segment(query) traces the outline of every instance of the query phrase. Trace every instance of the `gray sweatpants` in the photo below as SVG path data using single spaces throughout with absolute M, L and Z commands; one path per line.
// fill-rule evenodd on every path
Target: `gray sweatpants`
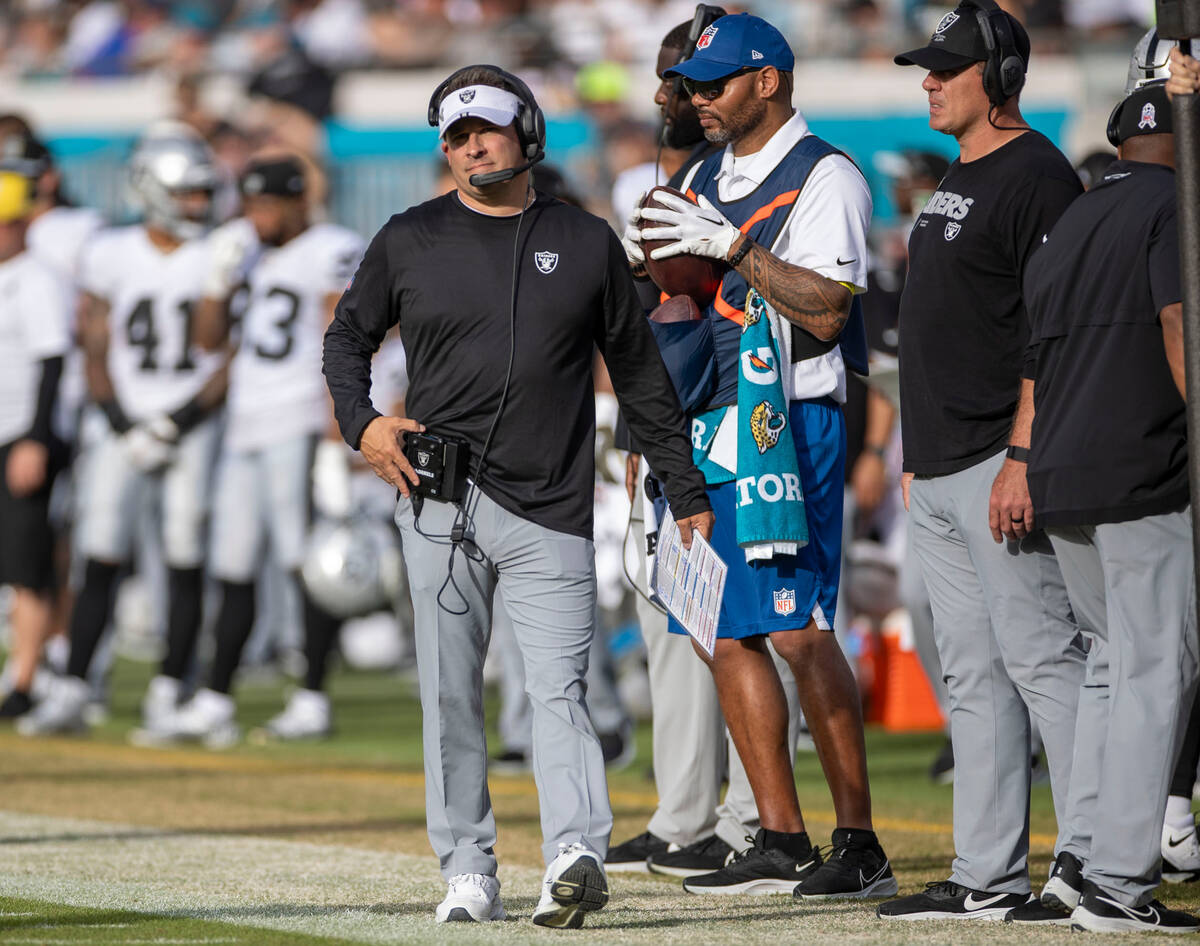
M 760 825 L 757 808 L 746 772 L 727 732 L 711 671 L 695 652 L 689 637 L 668 632 L 666 616 L 639 595 L 636 607 L 646 651 L 653 709 L 653 756 L 658 805 L 647 826 L 656 837 L 683 846 L 715 834 L 736 851 L 745 850 Z M 800 708 L 796 684 L 788 664 L 770 651 L 781 677 L 789 709 L 788 756 L 794 760 L 799 733 Z M 639 547 L 636 585 L 646 592 L 642 496 L 645 468 L 644 461 L 634 501 L 632 529 Z M 728 771 L 728 790 L 720 801 L 720 787 Z
M 1091 640 L 1085 681 L 1079 695 L 1075 763 L 1068 803 L 1068 818 L 1097 828 L 1084 858 L 1084 875 L 1121 903 L 1138 908 L 1149 901 L 1161 878 L 1161 829 L 1170 781 L 1195 690 L 1197 674 L 1196 613 L 1190 514 L 1188 510 L 1125 522 L 1084 527 L 1060 527 L 1049 530 L 1073 606 Z
M 417 521 L 410 500 L 399 499 L 396 511 L 414 604 L 418 676 L 422 708 L 428 834 L 445 878 L 464 873 L 496 874 L 496 828 L 487 783 L 487 753 L 484 729 L 482 670 L 491 628 L 493 595 L 499 590 L 524 660 L 526 686 L 533 708 L 532 766 L 539 796 L 544 858 L 548 864 L 557 854 L 559 844 L 581 842 L 604 858 L 612 825 L 602 753 L 585 704 L 588 653 L 594 630 L 595 600 L 594 549 L 590 540 L 547 529 L 510 513 L 477 491 L 472 528 L 453 562 L 453 584 L 447 583 L 450 533 L 458 507 L 427 500 Z
M 1030 715 L 1036 719 L 1044 740 L 1059 828 L 1056 852 L 1068 851 L 1083 859 L 1091 841 L 1065 818 L 1079 688 L 1085 668 L 1081 637 L 1071 617 L 1063 579 L 1045 533 L 1037 532 L 1021 542 L 994 543 L 987 523 L 991 486 L 1005 458 L 1003 452 L 958 473 L 914 479 L 910 491 L 911 548 L 920 561 L 933 612 L 936 642 L 950 701 L 950 725 L 955 761 L 954 790 L 954 834 L 956 854 L 950 879 L 969 888 L 994 893 L 1024 893 L 1030 890 L 1027 866 L 1030 780 Z

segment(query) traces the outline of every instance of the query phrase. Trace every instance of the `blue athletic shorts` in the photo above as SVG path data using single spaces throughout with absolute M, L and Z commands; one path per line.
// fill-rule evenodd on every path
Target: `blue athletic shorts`
M 736 480 L 707 489 L 716 519 L 711 545 L 729 566 L 718 628 L 718 637 L 738 639 L 805 627 L 812 617 L 822 630 L 832 630 L 840 577 L 846 435 L 842 410 L 834 401 L 824 400 L 794 402 L 789 410 L 808 522 L 809 543 L 795 555 L 748 563 L 736 539 Z M 681 625 L 670 617 L 669 628 L 672 633 L 687 634 Z

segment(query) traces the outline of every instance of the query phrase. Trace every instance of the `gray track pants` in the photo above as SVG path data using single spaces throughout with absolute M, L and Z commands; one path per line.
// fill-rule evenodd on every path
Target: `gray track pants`
M 987 527 L 991 486 L 1005 458 L 1003 452 L 956 474 L 914 479 L 910 491 L 911 545 L 921 564 L 933 612 L 937 647 L 949 696 L 951 736 L 955 757 L 954 798 L 955 857 L 951 879 L 964 886 L 993 893 L 1024 893 L 1030 889 L 1027 867 L 1030 776 L 1030 714 L 1036 719 L 1044 740 L 1059 827 L 1056 852 L 1068 851 L 1083 859 L 1091 840 L 1066 822 L 1066 802 L 1071 773 L 1077 702 L 1085 661 L 1077 626 L 1071 620 L 1065 586 L 1045 533 L 1038 532 L 1020 543 L 995 544 Z
M 1197 669 L 1196 613 L 1190 514 L 1188 510 L 1126 522 L 1049 530 L 1074 608 L 1091 639 L 1086 678 L 1079 697 L 1074 770 L 1068 804 L 1068 818 L 1098 827 L 1084 860 L 1086 876 L 1118 901 L 1137 908 L 1150 900 L 1161 878 L 1161 829 L 1170 780 L 1195 689 Z
M 737 851 L 746 849 L 760 825 L 757 809 L 745 770 L 726 730 L 711 671 L 694 651 L 689 637 L 668 633 L 666 616 L 639 596 L 636 607 L 647 655 L 653 712 L 653 742 L 654 774 L 659 803 L 647 827 L 657 837 L 683 846 L 715 834 Z M 771 650 L 788 701 L 789 719 L 788 738 L 789 758 L 795 759 L 800 714 L 798 691 L 790 667 Z M 633 506 L 632 531 L 639 548 L 636 584 L 645 592 L 644 523 L 641 516 L 645 467 L 644 462 Z M 728 788 L 722 802 L 720 792 L 728 762 Z
M 493 596 L 499 589 L 525 664 L 526 688 L 533 706 L 532 765 L 538 792 L 546 863 L 556 856 L 559 844 L 580 841 L 604 858 L 612 825 L 602 752 L 587 712 L 585 675 L 594 627 L 595 601 L 594 549 L 590 540 L 553 531 L 507 512 L 485 495 L 477 493 L 473 530 L 454 560 L 454 586 L 445 584 L 450 548 L 447 537 L 457 510 L 452 505 L 426 500 L 417 524 L 410 501 L 400 498 L 396 511 L 413 598 L 418 672 L 422 709 L 428 834 L 445 878 L 464 873 L 496 874 L 496 829 L 488 788 L 481 671 L 491 629 Z

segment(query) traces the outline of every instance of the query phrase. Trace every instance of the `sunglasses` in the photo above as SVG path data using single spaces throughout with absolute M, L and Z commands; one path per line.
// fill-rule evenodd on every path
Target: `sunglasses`
M 744 67 L 723 77 L 709 81 L 701 81 L 690 79 L 686 77 L 682 77 L 682 88 L 689 98 L 698 96 L 707 101 L 714 101 L 723 94 L 727 83 L 740 76 L 760 71 L 763 67 Z

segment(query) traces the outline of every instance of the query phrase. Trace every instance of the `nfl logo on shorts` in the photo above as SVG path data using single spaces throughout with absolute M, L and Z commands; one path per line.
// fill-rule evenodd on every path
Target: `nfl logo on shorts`
M 795 591 L 790 589 L 785 590 L 781 589 L 773 592 L 774 611 L 781 616 L 787 616 L 795 612 L 796 607 L 795 600 Z

